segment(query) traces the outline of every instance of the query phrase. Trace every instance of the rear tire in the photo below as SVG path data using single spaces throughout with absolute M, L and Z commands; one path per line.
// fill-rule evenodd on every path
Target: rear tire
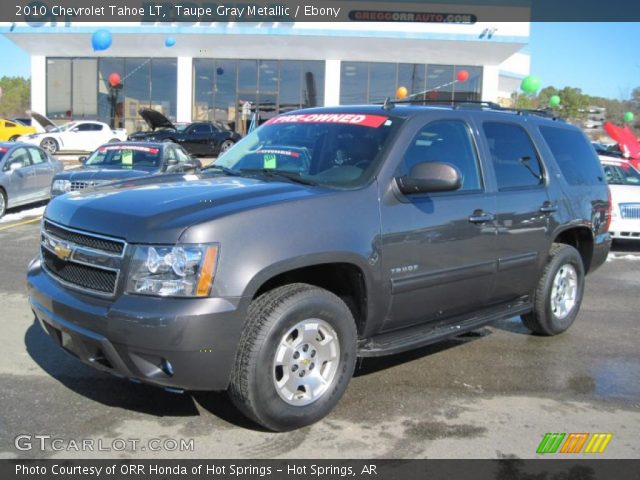
M 221 145 L 219 153 L 219 155 L 221 155 L 231 148 L 232 146 L 233 148 L 234 142 L 231 140 L 225 140 Z
M 585 273 L 582 259 L 579 253 L 574 247 L 563 244 L 553 244 L 547 264 L 540 279 L 534 295 L 534 308 L 532 312 L 522 316 L 523 324 L 535 334 L 547 336 L 557 335 L 567 330 L 573 323 L 579 311 L 583 295 Z
M 109 140 L 108 143 L 114 143 L 119 142 L 121 141 L 117 138 L 113 138 Z
M 347 305 L 337 295 L 317 287 L 299 283 L 279 287 L 264 294 L 251 303 L 237 353 L 229 391 L 231 400 L 242 413 L 265 428 L 275 431 L 287 431 L 311 424 L 326 416 L 340 400 L 354 371 L 356 356 L 356 334 L 355 321 Z

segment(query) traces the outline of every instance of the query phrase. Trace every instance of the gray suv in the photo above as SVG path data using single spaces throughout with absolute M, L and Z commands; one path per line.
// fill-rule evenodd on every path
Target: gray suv
M 532 333 L 551 336 L 564 332 L 574 322 L 581 304 L 585 275 L 605 262 L 609 247 L 610 200 L 602 169 L 586 137 L 575 127 L 554 119 L 487 106 L 432 107 L 385 104 L 304 110 L 273 117 L 197 175 L 178 174 L 132 180 L 59 196 L 48 205 L 42 224 L 40 253 L 30 264 L 27 278 L 31 307 L 44 329 L 60 347 L 96 368 L 123 377 L 175 390 L 228 390 L 235 405 L 247 416 L 268 429 L 284 431 L 310 424 L 327 415 L 341 398 L 354 371 L 356 358 L 395 354 L 469 331 L 503 318 L 520 315 Z

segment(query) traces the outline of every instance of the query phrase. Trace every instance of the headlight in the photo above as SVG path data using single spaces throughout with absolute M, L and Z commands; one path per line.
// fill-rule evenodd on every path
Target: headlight
M 71 191 L 71 184 L 70 180 L 54 180 L 51 188 L 52 192 L 62 193 Z
M 219 247 L 215 245 L 177 245 L 175 246 L 136 246 L 133 254 L 129 276 L 126 289 L 127 293 L 160 296 L 191 297 L 205 297 L 209 295 L 215 274 Z

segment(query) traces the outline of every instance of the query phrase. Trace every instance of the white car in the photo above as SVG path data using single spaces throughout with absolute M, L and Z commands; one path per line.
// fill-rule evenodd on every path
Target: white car
M 640 240 L 640 173 L 627 161 L 610 157 L 600 156 L 601 161 L 611 193 L 612 203 L 612 218 L 609 230 L 613 239 L 631 239 Z
M 92 152 L 101 145 L 111 142 L 126 141 L 128 133 L 123 129 L 111 129 L 106 123 L 95 121 L 72 121 L 57 127 L 48 118 L 33 112 L 32 117 L 45 129 L 44 133 L 31 134 L 19 137 L 18 141 L 38 145 L 50 154 L 60 151 L 81 151 Z

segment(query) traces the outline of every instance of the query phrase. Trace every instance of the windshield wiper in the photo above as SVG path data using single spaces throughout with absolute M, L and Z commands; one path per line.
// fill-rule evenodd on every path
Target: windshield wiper
M 301 184 L 306 185 L 313 186 L 317 186 L 318 183 L 308 179 L 303 178 L 300 173 L 279 170 L 267 169 L 241 169 L 240 173 L 257 174 L 263 175 L 272 178 L 283 178 L 290 181 Z
M 223 166 L 217 165 L 210 165 L 201 169 L 201 172 L 210 171 L 212 170 L 219 171 L 227 175 L 232 176 L 241 176 L 240 172 L 231 169 Z

